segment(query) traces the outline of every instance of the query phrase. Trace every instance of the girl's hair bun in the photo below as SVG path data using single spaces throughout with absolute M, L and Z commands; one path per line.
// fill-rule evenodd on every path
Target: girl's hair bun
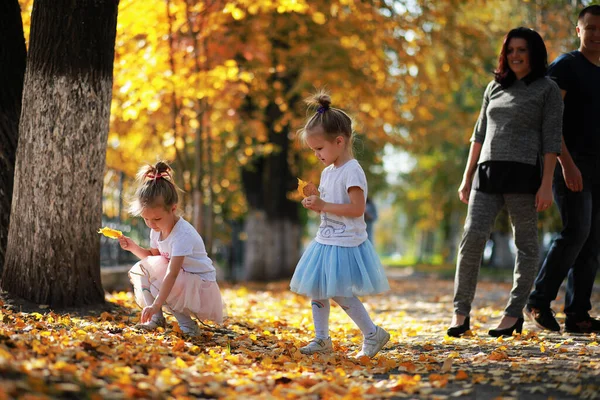
M 130 213 L 134 215 L 140 215 L 143 209 L 147 207 L 163 206 L 166 210 L 179 202 L 178 190 L 180 190 L 175 184 L 171 175 L 172 169 L 166 161 L 160 161 L 153 165 L 146 165 L 139 170 L 137 176 L 138 187 L 135 193 L 134 198 L 129 208 Z
M 329 94 L 324 90 L 319 90 L 319 91 L 306 99 L 305 98 L 305 102 L 310 106 L 315 107 L 322 107 L 329 110 L 331 103 L 331 98 Z

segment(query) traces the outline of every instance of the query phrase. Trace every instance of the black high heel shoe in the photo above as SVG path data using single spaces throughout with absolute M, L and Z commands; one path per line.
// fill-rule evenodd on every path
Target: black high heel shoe
M 470 330 L 470 318 L 471 317 L 467 316 L 464 321 L 462 325 L 453 326 L 449 328 L 448 327 L 447 334 L 448 336 L 455 337 L 459 337 L 463 335 L 465 333 Z
M 511 327 L 503 329 L 493 329 L 489 330 L 489 335 L 494 337 L 507 336 L 512 336 L 514 330 L 515 332 L 515 329 L 517 333 L 521 334 L 524 321 L 524 318 L 518 318 L 514 325 Z

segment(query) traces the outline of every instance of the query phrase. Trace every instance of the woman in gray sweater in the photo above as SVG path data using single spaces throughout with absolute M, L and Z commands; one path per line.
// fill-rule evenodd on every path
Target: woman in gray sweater
M 522 332 L 523 310 L 538 269 L 539 250 L 537 224 L 537 212 L 546 210 L 552 203 L 552 176 L 561 146 L 561 134 L 563 103 L 559 87 L 546 76 L 547 64 L 547 53 L 543 40 L 537 32 L 523 27 L 511 30 L 505 37 L 494 79 L 485 90 L 481 111 L 472 136 L 469 154 L 462 182 L 458 191 L 460 200 L 469 205 L 462 240 L 458 252 L 454 296 L 454 316 L 447 335 L 457 337 L 469 330 L 471 305 L 474 297 L 483 251 L 497 215 L 502 207 L 506 206 L 510 216 L 517 253 L 514 270 L 514 282 L 504 314 L 496 329 L 488 331 L 491 336 L 511 335 L 513 331 Z

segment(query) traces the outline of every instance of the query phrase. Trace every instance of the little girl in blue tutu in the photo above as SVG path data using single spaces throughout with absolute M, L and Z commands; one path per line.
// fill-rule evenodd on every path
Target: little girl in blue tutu
M 311 242 L 299 261 L 290 284 L 291 291 L 310 297 L 316 337 L 299 351 L 304 354 L 332 352 L 332 344 L 329 331 L 330 298 L 337 302 L 356 324 L 364 336 L 362 349 L 356 356 L 374 357 L 388 341 L 390 337 L 389 333 L 374 324 L 362 303 L 356 296 L 384 292 L 390 288 L 380 261 L 367 235 L 364 214 L 368 191 L 365 173 L 353 155 L 352 149 L 353 141 L 352 119 L 343 111 L 330 106 L 331 101 L 328 94 L 321 92 L 306 100 L 308 104 L 317 109 L 300 133 L 302 140 L 314 151 L 315 155 L 327 167 L 322 171 L 319 189 L 320 195 L 312 195 L 302 200 L 302 205 L 306 208 L 320 213 L 321 222 L 315 240 Z
M 183 333 L 189 336 L 198 336 L 201 330 L 191 316 L 201 320 L 207 319 L 221 324 L 223 319 L 223 304 L 219 287 L 216 281 L 216 271 L 206 251 L 202 238 L 191 224 L 178 215 L 178 189 L 171 178 L 171 169 L 167 163 L 159 162 L 154 166 L 143 167 L 138 174 L 139 186 L 135 195 L 135 199 L 130 208 L 131 214 L 141 216 L 150 230 L 150 248 L 145 250 L 128 237 L 120 236 L 119 241 L 122 248 L 131 252 L 141 259 L 129 272 L 129 278 L 132 283 L 137 304 L 143 308 L 140 323 L 137 328 L 149 331 L 165 326 L 165 319 L 162 311 L 163 307 L 175 316 Z

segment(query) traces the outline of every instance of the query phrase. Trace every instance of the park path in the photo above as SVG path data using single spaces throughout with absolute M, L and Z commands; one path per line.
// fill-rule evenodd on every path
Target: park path
M 510 398 L 527 399 L 549 399 L 600 398 L 600 349 L 596 335 L 583 335 L 543 332 L 526 320 L 523 336 L 498 339 L 489 337 L 486 332 L 495 326 L 499 320 L 511 287 L 511 282 L 485 281 L 479 283 L 471 317 L 472 336 L 459 339 L 448 338 L 444 335 L 452 314 L 453 281 L 430 275 L 416 274 L 391 269 L 387 271 L 392 284 L 392 290 L 387 294 L 368 299 L 368 303 L 376 313 L 379 323 L 394 330 L 395 342 L 383 354 L 407 359 L 405 365 L 387 373 L 374 376 L 381 384 L 393 387 L 395 376 L 420 373 L 429 376 L 430 387 L 422 388 L 415 398 L 428 394 L 435 398 L 456 397 L 474 399 Z M 433 372 L 451 379 L 440 378 L 437 382 L 431 379 L 430 363 L 419 363 L 414 360 L 435 360 L 442 365 L 441 369 Z M 600 287 L 596 285 L 591 303 L 597 307 L 591 312 L 600 315 Z M 555 304 L 555 309 L 562 309 L 564 294 L 563 287 Z M 564 314 L 559 312 L 556 317 L 563 326 Z M 414 397 L 402 392 L 397 397 Z
M 67 398 L 114 399 L 143 398 L 159 399 L 180 398 L 266 399 L 371 399 L 394 398 L 429 399 L 555 399 L 598 398 L 600 393 L 600 348 L 596 335 L 575 335 L 540 332 L 527 322 L 523 335 L 499 339 L 488 337 L 487 332 L 499 320 L 510 289 L 510 282 L 481 281 L 472 311 L 472 335 L 458 339 L 445 337 L 452 310 L 453 281 L 432 275 L 409 273 L 411 269 L 389 270 L 391 291 L 364 299 L 376 322 L 391 333 L 390 343 L 373 359 L 353 357 L 362 342 L 362 336 L 340 307 L 332 305 L 330 331 L 334 345 L 333 354 L 304 356 L 297 349 L 313 337 L 310 300 L 289 291 L 289 282 L 222 284 L 223 297 L 227 305 L 228 317 L 223 325 L 203 324 L 200 338 L 184 337 L 171 317 L 165 330 L 149 333 L 134 329 L 140 314 L 131 293 L 126 291 L 107 294 L 108 305 L 99 309 L 53 310 L 43 306 L 19 303 L 0 295 L 0 398 Z M 596 287 L 592 303 L 600 305 L 600 291 Z

